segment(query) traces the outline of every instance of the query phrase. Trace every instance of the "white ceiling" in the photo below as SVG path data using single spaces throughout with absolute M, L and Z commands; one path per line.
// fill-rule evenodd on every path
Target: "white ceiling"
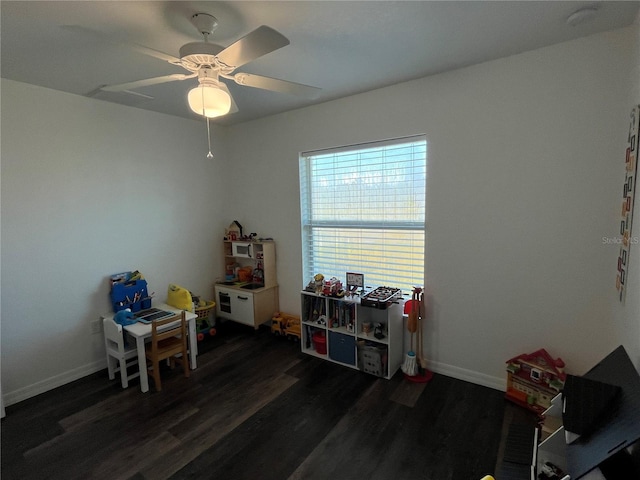
M 289 38 L 290 44 L 241 67 L 237 70 L 277 78 L 322 88 L 319 99 L 307 100 L 283 94 L 227 83 L 240 111 L 215 120 L 219 124 L 228 125 L 346 96 L 534 49 L 603 31 L 630 25 L 637 16 L 640 2 L 524 1 L 399 1 L 234 1 L 226 2 L 204 1 L 0 1 L 1 22 L 1 76 L 6 78 L 85 96 L 102 85 L 121 83 L 174 73 L 188 73 L 182 68 L 142 54 L 121 44 L 136 43 L 177 57 L 179 46 L 203 39 L 189 20 L 197 12 L 213 14 L 220 24 L 210 40 L 225 47 L 261 25 L 268 25 Z M 98 93 L 97 98 L 188 118 L 198 118 L 186 105 L 186 92 L 198 82 L 192 79 L 140 88 L 136 91 L 155 97 L 151 100 L 123 93 Z M 596 6 L 597 16 L 588 22 L 575 26 L 566 24 L 567 17 L 579 8 Z M 104 36 L 66 29 L 62 25 L 74 25 L 100 33 Z

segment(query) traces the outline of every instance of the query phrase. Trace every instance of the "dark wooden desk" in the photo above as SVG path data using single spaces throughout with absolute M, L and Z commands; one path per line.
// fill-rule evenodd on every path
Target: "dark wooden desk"
M 584 436 L 572 443 L 567 445 L 567 461 L 569 473 L 572 480 L 577 480 L 610 458 L 626 449 L 640 439 L 640 377 L 623 346 L 620 346 L 583 376 L 586 378 L 618 386 L 622 389 L 619 399 L 615 402 L 602 425 L 590 435 Z

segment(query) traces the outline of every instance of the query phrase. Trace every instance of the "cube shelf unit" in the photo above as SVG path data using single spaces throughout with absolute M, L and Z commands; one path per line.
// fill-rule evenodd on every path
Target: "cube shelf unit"
M 566 445 L 565 434 L 562 422 L 562 395 L 558 393 L 551 401 L 551 406 L 542 413 L 543 421 L 540 427 L 541 433 L 541 441 L 537 448 L 537 454 L 535 458 L 536 468 L 536 472 L 541 472 L 545 463 L 549 462 L 558 467 L 564 472 L 568 472 L 566 457 Z M 565 475 L 559 480 L 570 480 L 570 475 Z
M 404 359 L 403 342 L 403 310 L 402 299 L 384 309 L 360 305 L 360 297 L 347 297 L 337 298 L 320 295 L 312 292 L 301 291 L 301 318 L 302 322 L 301 347 L 303 353 L 351 368 L 357 369 L 390 380 L 400 367 Z M 379 323 L 382 327 L 383 338 L 375 338 L 375 328 Z

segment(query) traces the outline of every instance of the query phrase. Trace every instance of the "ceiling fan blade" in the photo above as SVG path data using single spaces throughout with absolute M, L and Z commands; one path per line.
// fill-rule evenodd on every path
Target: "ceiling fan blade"
M 253 87 L 268 90 L 289 94 L 311 99 L 317 98 L 322 89 L 310 86 L 268 77 L 244 73 L 239 73 L 231 77 L 234 81 L 240 85 Z
M 113 93 L 122 93 L 129 94 L 133 96 L 148 100 L 153 100 L 155 97 L 142 93 L 129 90 L 123 90 Z M 85 94 L 85 96 L 90 97 L 99 97 L 104 91 L 101 86 Z
M 163 60 L 175 65 L 180 65 L 181 63 L 180 59 L 171 55 L 134 43 L 128 44 L 120 44 L 126 46 L 142 54 Z
M 235 113 L 239 111 L 237 105 L 234 100 L 232 95 L 227 86 L 224 82 L 219 82 L 219 88 L 225 91 L 229 96 L 231 100 L 231 105 L 229 113 Z
M 125 91 L 137 88 L 164 83 L 183 80 L 196 77 L 197 73 L 193 74 L 174 74 L 135 81 L 120 84 L 103 86 L 99 89 L 106 91 L 114 92 Z
M 134 43 L 127 43 L 114 40 L 104 33 L 76 25 L 63 25 L 59 28 L 72 32 L 96 38 L 108 43 L 134 50 L 145 55 L 160 59 L 176 65 L 180 65 L 180 59 L 171 55 Z
M 264 55 L 290 44 L 288 39 L 274 29 L 263 25 L 254 30 L 232 44 L 217 55 L 219 61 L 230 67 L 237 68 Z

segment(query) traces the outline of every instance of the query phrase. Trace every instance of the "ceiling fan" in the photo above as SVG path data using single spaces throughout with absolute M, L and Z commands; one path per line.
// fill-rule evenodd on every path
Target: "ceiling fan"
M 182 74 L 173 74 L 113 85 L 101 86 L 98 90 L 113 92 L 123 92 L 145 96 L 132 90 L 137 88 L 164 83 L 197 78 L 199 84 L 189 91 L 187 100 L 191 110 L 209 119 L 221 116 L 237 109 L 227 86 L 221 79 L 231 80 L 240 85 L 289 94 L 309 98 L 316 98 L 321 89 L 315 87 L 248 73 L 234 73 L 236 69 L 260 57 L 289 44 L 289 40 L 277 31 L 267 26 L 259 27 L 225 48 L 209 42 L 209 37 L 219 25 L 215 16 L 205 13 L 195 13 L 190 20 L 204 37 L 204 41 L 184 44 L 179 50 L 179 58 L 171 55 L 138 45 L 130 45 L 139 52 L 185 68 L 190 73 Z

